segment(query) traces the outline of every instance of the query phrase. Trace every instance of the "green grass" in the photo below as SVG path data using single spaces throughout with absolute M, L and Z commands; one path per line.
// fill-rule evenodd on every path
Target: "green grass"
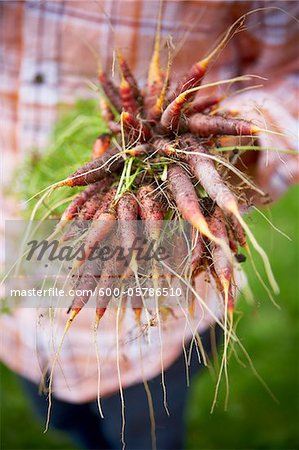
M 269 224 L 257 213 L 251 214 L 247 221 L 267 252 L 281 289 L 281 293 L 278 298 L 281 310 L 276 309 L 270 302 L 252 270 L 249 262 L 245 263 L 246 271 L 257 302 L 255 306 L 249 306 L 242 297 L 237 308 L 244 313 L 238 328 L 238 335 L 249 353 L 259 373 L 267 383 L 279 401 L 278 405 L 272 400 L 248 366 L 244 369 L 233 357 L 229 363 L 230 386 L 230 399 L 227 412 L 223 411 L 225 390 L 221 387 L 217 408 L 211 416 L 210 412 L 215 386 L 215 381 L 207 370 L 192 382 L 186 415 L 187 427 L 187 449 L 294 449 L 299 447 L 299 438 L 296 425 L 299 418 L 297 397 L 298 391 L 298 262 L 299 246 L 297 232 L 299 228 L 298 213 L 299 187 L 293 187 L 281 200 L 271 207 L 271 218 L 274 224 L 293 238 L 291 243 L 271 228 Z M 20 199 L 25 199 L 43 187 L 66 176 L 66 168 L 73 163 L 73 168 L 88 158 L 88 153 L 93 140 L 100 131 L 100 125 L 93 119 L 97 109 L 93 102 L 87 104 L 80 102 L 76 110 L 67 116 L 55 129 L 54 144 L 43 157 L 29 158 L 22 172 L 17 192 Z M 34 416 L 15 375 L 2 365 L 1 372 L 1 449 L 70 449 L 74 447 L 65 437 L 58 433 L 50 431 L 44 436 L 43 426 Z M 78 128 L 61 137 L 77 117 Z M 256 264 L 264 274 L 259 258 L 255 256 Z M 245 362 L 240 350 L 239 357 Z M 63 154 L 64 163 L 60 162 Z
M 24 163 L 18 170 L 15 178 L 17 181 L 13 194 L 21 201 L 27 200 L 43 189 L 55 183 L 64 179 L 70 175 L 84 163 L 90 160 L 90 155 L 92 146 L 97 136 L 103 132 L 107 131 L 99 115 L 97 104 L 94 100 L 83 100 L 77 102 L 73 110 L 64 115 L 55 127 L 49 148 L 45 152 L 41 153 L 34 150 L 30 153 Z M 71 188 L 65 187 L 52 192 L 51 197 L 46 199 L 39 209 L 35 217 L 37 219 L 42 218 L 44 214 L 60 200 L 76 194 L 81 188 Z M 36 198 L 27 203 L 23 212 L 25 217 L 29 217 L 36 202 Z M 52 216 L 61 215 L 65 206 L 53 209 Z
M 44 423 L 40 422 L 33 413 L 27 399 L 15 374 L 2 365 L 0 365 L 0 385 L 1 389 L 0 408 L 0 446 L 1 450 L 12 449 L 16 450 L 19 449 L 50 449 L 69 450 L 74 449 L 74 445 L 70 441 L 68 437 L 59 432 L 51 431 L 45 434 L 43 433 Z

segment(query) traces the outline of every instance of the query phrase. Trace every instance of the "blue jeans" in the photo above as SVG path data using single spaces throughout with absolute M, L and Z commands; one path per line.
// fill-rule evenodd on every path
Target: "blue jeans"
M 101 402 L 105 417 L 101 419 L 98 412 L 96 401 L 82 404 L 73 404 L 52 398 L 51 426 L 67 433 L 78 447 L 86 449 L 120 449 L 121 423 L 121 406 L 119 392 L 111 396 L 102 398 Z M 186 383 L 186 375 L 185 360 L 182 353 L 178 358 L 165 372 L 167 399 L 170 415 L 169 417 L 164 409 L 160 375 L 148 382 L 153 400 L 156 424 L 157 448 L 162 450 L 178 450 L 183 448 L 185 433 L 184 413 L 188 390 Z M 150 423 L 147 399 L 143 382 L 124 389 L 126 422 L 125 433 L 126 449 L 131 450 L 143 450 L 152 448 L 150 430 Z M 37 414 L 44 420 L 46 416 L 47 404 L 45 396 L 40 396 L 36 385 L 23 378 L 21 380 Z M 200 372 L 203 366 L 199 364 L 194 346 L 190 367 L 190 376 Z M 211 354 L 211 347 L 210 330 L 207 330 L 201 337 L 207 355 Z M 216 328 L 216 338 L 219 338 L 220 331 Z

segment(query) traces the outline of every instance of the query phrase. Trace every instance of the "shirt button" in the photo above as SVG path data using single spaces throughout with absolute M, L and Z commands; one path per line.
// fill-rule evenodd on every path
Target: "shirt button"
M 44 83 L 44 75 L 41 73 L 37 73 L 34 78 L 33 81 L 36 84 L 40 84 Z

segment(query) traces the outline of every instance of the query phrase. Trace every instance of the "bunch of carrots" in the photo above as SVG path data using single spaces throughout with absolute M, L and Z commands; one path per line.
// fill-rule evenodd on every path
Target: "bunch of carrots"
M 253 138 L 254 142 L 253 149 L 258 149 L 255 139 L 259 132 L 276 132 L 262 129 L 249 121 L 235 117 L 235 112 L 223 111 L 222 103 L 224 96 L 206 93 L 213 87 L 251 80 L 253 76 L 242 76 L 203 85 L 204 78 L 214 61 L 231 38 L 242 29 L 245 16 L 241 16 L 228 30 L 220 42 L 207 57 L 194 63 L 180 80 L 175 84 L 170 79 L 171 60 L 164 71 L 160 66 L 160 31 L 158 26 L 153 54 L 149 66 L 146 86 L 141 90 L 121 51 L 116 52 L 120 83 L 116 85 L 100 66 L 98 76 L 101 94 L 100 103 L 101 114 L 110 132 L 99 135 L 93 146 L 90 160 L 65 179 L 50 186 L 39 200 L 34 211 L 54 189 L 65 187 L 86 187 L 77 194 L 66 208 L 54 233 L 62 233 L 61 242 L 71 241 L 83 229 L 84 259 L 75 261 L 73 268 L 79 271 L 77 289 L 96 292 L 98 288 L 110 286 L 112 271 L 123 271 L 120 280 L 132 276 L 138 281 L 138 263 L 133 259 L 128 267 L 116 268 L 106 265 L 105 274 L 94 277 L 94 268 L 88 258 L 95 246 L 101 244 L 112 235 L 117 223 L 124 249 L 132 248 L 137 234 L 136 221 L 141 220 L 150 239 L 159 240 L 163 221 L 181 219 L 189 223 L 193 230 L 190 266 L 192 283 L 199 273 L 204 271 L 212 278 L 223 301 L 224 309 L 225 353 L 232 328 L 235 294 L 235 266 L 245 259 L 239 248 L 245 250 L 254 264 L 247 239 L 262 258 L 269 283 L 274 293 L 278 293 L 278 287 L 272 272 L 267 255 L 242 217 L 241 212 L 247 204 L 246 196 L 241 194 L 245 187 L 261 195 L 265 195 L 236 164 L 243 146 L 221 147 L 222 139 L 229 136 Z M 90 294 L 74 298 L 69 309 L 70 314 L 59 348 L 73 320 L 91 298 Z M 96 297 L 96 329 L 108 306 L 111 298 Z M 139 326 L 144 305 L 135 298 L 130 300 Z M 230 172 L 242 181 L 237 190 L 230 185 L 228 176 Z M 155 288 L 159 278 L 158 267 L 152 263 L 152 282 Z M 271 291 L 256 270 L 257 275 L 271 298 Z M 58 358 L 58 352 L 51 371 L 50 384 L 51 389 L 54 368 Z M 159 298 L 156 315 L 159 321 Z M 227 157 L 222 156 L 225 150 Z
M 197 231 L 197 238 L 192 250 L 192 272 L 193 276 L 206 269 L 214 279 L 224 301 L 226 314 L 232 319 L 234 304 L 233 286 L 234 282 L 234 263 L 243 259 L 239 254 L 239 245 L 250 252 L 246 239 L 248 237 L 262 258 L 271 285 L 274 291 L 278 290 L 267 256 L 240 215 L 239 199 L 224 179 L 229 169 L 252 189 L 262 192 L 234 164 L 237 158 L 234 148 L 227 159 L 221 157 L 218 152 L 219 140 L 224 136 L 255 136 L 262 130 L 248 121 L 231 117 L 229 111 L 224 114 L 217 113 L 223 97 L 215 95 L 196 96 L 199 91 L 208 87 L 251 79 L 246 76 L 203 85 L 203 79 L 213 61 L 229 40 L 243 25 L 244 17 L 230 27 L 220 43 L 207 57 L 194 64 L 171 90 L 169 77 L 170 63 L 167 70 L 162 70 L 160 64 L 160 33 L 158 29 L 152 58 L 149 67 L 146 89 L 141 90 L 123 55 L 118 50 L 117 54 L 120 82 L 118 88 L 100 67 L 98 77 L 102 94 L 100 104 L 101 112 L 109 131 L 96 139 L 92 151 L 92 159 L 64 180 L 55 184 L 52 188 L 88 186 L 72 200 L 64 212 L 56 231 L 61 230 L 73 221 L 91 223 L 83 237 L 86 261 L 80 261 L 81 270 L 80 285 L 95 289 L 101 282 L 90 275 L 88 257 L 95 244 L 99 244 L 109 236 L 116 222 L 123 225 L 121 238 L 129 248 L 137 234 L 133 224 L 137 220 L 156 222 L 179 215 Z M 73 300 L 68 326 L 89 299 L 80 297 Z M 97 321 L 104 315 L 107 305 L 98 305 L 96 309 Z M 71 226 L 63 236 L 62 241 L 68 240 L 75 234 Z M 137 307 L 135 312 L 139 317 L 141 308 Z M 157 234 L 158 225 L 153 231 Z

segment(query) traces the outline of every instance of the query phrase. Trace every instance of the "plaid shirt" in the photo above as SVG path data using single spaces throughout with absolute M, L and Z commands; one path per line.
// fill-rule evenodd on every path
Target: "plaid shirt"
M 7 184 L 16 165 L 31 148 L 46 148 L 49 134 L 63 106 L 72 104 L 77 97 L 87 97 L 93 95 L 87 88 L 85 80 L 95 80 L 98 54 L 102 64 L 111 73 L 114 48 L 118 47 L 122 49 L 133 71 L 141 82 L 146 79 L 146 70 L 153 46 L 159 3 L 155 1 L 82 1 L 61 0 L 49 1 L 1 2 L 0 86 L 1 106 L 1 138 L 3 166 L 2 180 Z M 263 112 L 262 128 L 265 120 L 275 129 L 286 132 L 286 138 L 260 135 L 261 144 L 276 147 L 296 148 L 298 128 L 298 24 L 295 19 L 299 6 L 297 2 L 280 1 L 270 3 L 282 8 L 286 13 L 277 9 L 260 10 L 246 19 L 246 30 L 231 40 L 207 76 L 207 80 L 216 80 L 247 73 L 254 73 L 269 78 L 263 89 L 243 93 L 227 100 L 227 106 L 242 112 L 246 117 L 261 120 L 258 110 Z M 207 54 L 219 37 L 235 19 L 248 10 L 268 6 L 270 2 L 253 1 L 165 1 L 163 6 L 162 35 L 163 44 L 171 35 L 175 54 L 172 71 L 178 78 L 192 62 Z M 14 370 L 36 382 L 47 369 L 65 322 L 65 314 L 57 309 L 55 319 L 49 320 L 47 311 L 19 309 L 11 315 L 1 316 L 1 358 Z M 87 309 L 81 312 L 66 338 L 60 354 L 60 366 L 55 371 L 53 392 L 57 396 L 68 401 L 81 402 L 95 399 L 97 392 L 97 362 L 95 357 L 91 327 L 94 312 Z M 296 159 L 273 153 L 262 153 L 257 163 L 257 178 L 275 197 L 299 177 Z M 110 311 L 103 319 L 100 326 L 101 394 L 107 395 L 117 390 L 115 311 Z M 134 319 L 128 311 L 120 334 L 120 362 L 123 387 L 142 380 L 138 342 Z M 165 369 L 175 360 L 181 350 L 183 335 L 188 340 L 193 335 L 182 316 L 170 320 L 163 328 L 163 360 Z M 143 341 L 143 367 L 146 379 L 155 376 L 161 371 L 159 338 L 154 328 L 150 346 Z M 208 287 L 199 279 L 196 287 L 217 316 L 221 314 L 213 289 Z M 206 315 L 199 323 L 198 330 L 203 331 L 214 319 Z M 5 201 L 5 217 L 14 216 L 11 205 Z

